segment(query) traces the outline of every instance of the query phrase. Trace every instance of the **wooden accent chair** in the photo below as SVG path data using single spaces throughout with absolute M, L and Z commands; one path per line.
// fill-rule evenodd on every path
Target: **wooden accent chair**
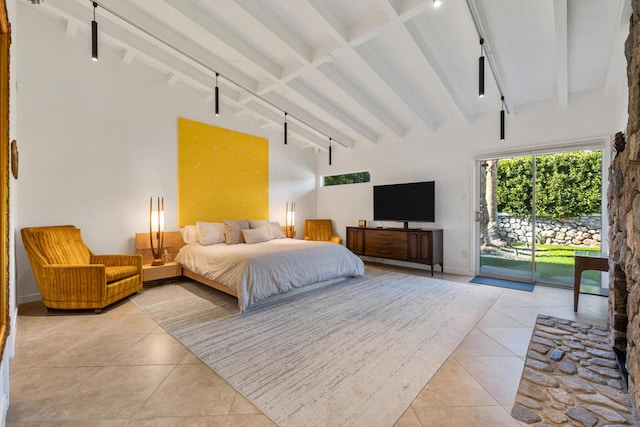
M 137 254 L 109 255 L 95 255 L 83 242 L 80 230 L 72 225 L 62 225 L 60 226 L 30 227 L 21 229 L 22 240 L 45 306 L 51 309 L 94 309 L 97 314 L 105 307 L 142 289 L 142 256 Z
M 331 219 L 305 219 L 305 225 L 304 240 L 323 241 L 328 241 L 340 244 L 342 243 L 342 239 L 334 234 Z

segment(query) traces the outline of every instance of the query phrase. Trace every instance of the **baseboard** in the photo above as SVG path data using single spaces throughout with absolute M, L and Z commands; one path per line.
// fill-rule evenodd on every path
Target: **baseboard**
M 37 294 L 34 294 L 18 296 L 18 305 L 26 303 L 38 301 L 42 300 L 41 296 L 39 293 L 35 293 Z
M 423 264 L 397 260 L 388 259 L 384 258 L 378 258 L 365 256 L 361 256 L 361 259 L 366 262 L 371 262 L 373 263 L 390 265 L 426 271 L 430 272 L 430 265 Z M 472 277 L 473 273 L 470 271 L 447 267 L 444 272 L 446 274 L 451 274 L 455 275 L 468 276 Z M 439 265 L 434 265 L 434 273 L 441 273 Z
M 10 347 L 9 350 L 9 358 L 13 358 L 15 355 L 16 340 L 17 334 L 18 312 L 18 307 L 14 307 L 14 311 L 11 315 L 11 323 L 10 327 L 11 327 L 10 333 L 8 341 Z

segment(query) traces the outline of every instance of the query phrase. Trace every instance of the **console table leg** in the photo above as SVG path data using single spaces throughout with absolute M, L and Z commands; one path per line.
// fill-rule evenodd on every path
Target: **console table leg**
M 578 304 L 580 287 L 580 283 L 581 275 L 582 271 L 577 268 L 574 271 L 574 312 L 577 312 L 578 308 Z

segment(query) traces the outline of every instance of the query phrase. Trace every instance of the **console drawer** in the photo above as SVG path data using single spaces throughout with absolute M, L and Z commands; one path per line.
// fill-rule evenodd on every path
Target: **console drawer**
M 378 230 L 365 230 L 365 256 L 399 259 L 407 259 L 407 233 L 400 231 Z

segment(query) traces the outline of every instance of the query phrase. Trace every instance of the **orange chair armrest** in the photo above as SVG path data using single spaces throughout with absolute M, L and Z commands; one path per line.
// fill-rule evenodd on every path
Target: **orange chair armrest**
M 132 266 L 137 267 L 140 271 L 142 268 L 142 255 L 138 254 L 114 254 L 112 255 L 95 255 L 91 256 L 90 260 L 90 264 L 101 264 L 107 266 Z

